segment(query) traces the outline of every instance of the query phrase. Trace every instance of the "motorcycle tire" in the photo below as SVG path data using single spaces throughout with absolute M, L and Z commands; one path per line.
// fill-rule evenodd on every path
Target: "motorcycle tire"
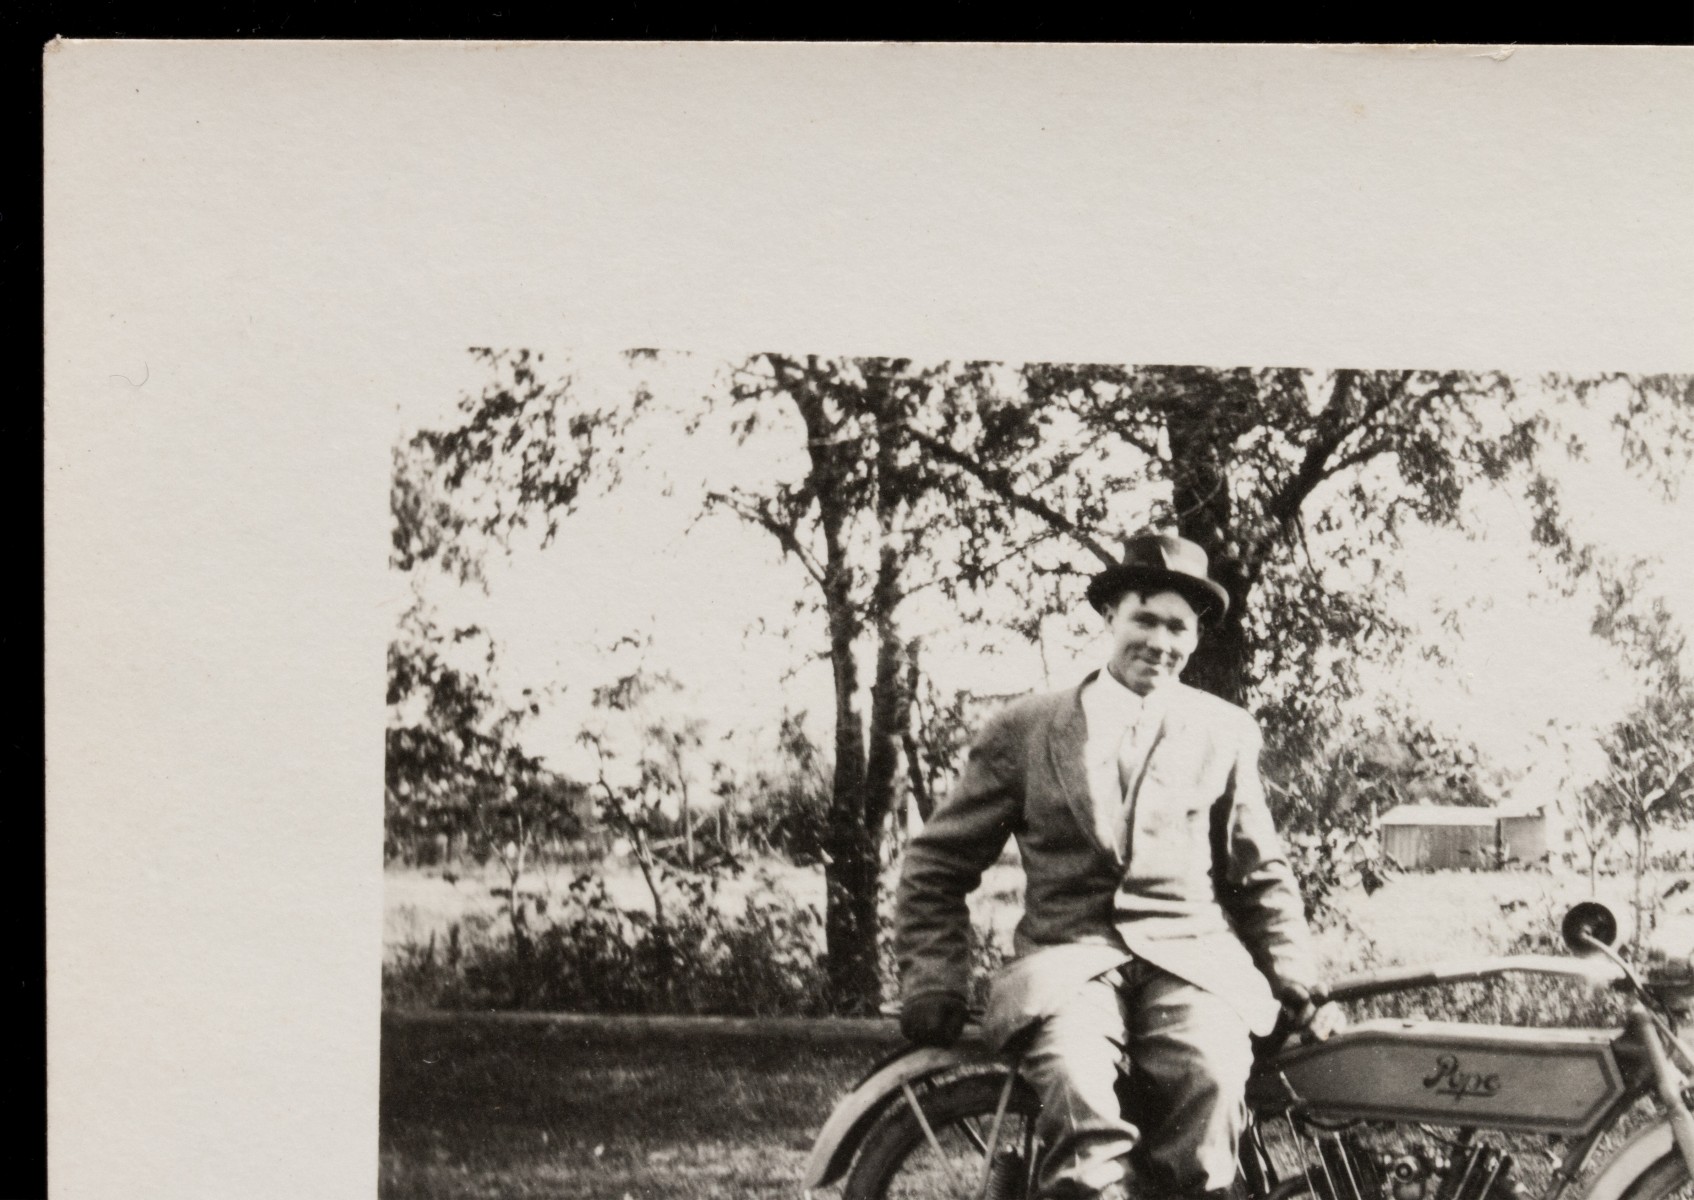
M 1006 1080 L 1002 1074 L 975 1074 L 915 1089 L 928 1124 L 948 1161 L 938 1161 L 933 1144 L 903 1096 L 895 1101 L 866 1135 L 843 1187 L 841 1200 L 913 1200 L 917 1197 L 957 1196 L 960 1200 L 978 1200 L 986 1161 L 983 1149 Z M 997 1143 L 1004 1161 L 989 1195 L 996 1200 L 1025 1200 L 1029 1161 L 1034 1152 L 1033 1123 L 1040 1104 L 1031 1087 L 1020 1081 L 1013 1089 Z
M 1694 1187 L 1679 1151 L 1673 1148 L 1670 1152 L 1657 1160 L 1633 1180 L 1623 1192 L 1620 1200 L 1689 1200 L 1694 1197 Z

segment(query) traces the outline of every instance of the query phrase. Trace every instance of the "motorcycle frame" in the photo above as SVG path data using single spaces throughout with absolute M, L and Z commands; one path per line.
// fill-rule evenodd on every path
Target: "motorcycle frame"
M 1588 1132 L 1571 1138 L 1559 1164 L 1550 1172 L 1548 1185 L 1533 1195 L 1533 1200 L 1563 1200 L 1609 1133 L 1636 1104 L 1658 1091 L 1643 1036 L 1653 1036 L 1631 1020 L 1612 1042 L 1612 1049 L 1626 1077 L 1626 1085 L 1614 1096 Z M 1241 1167 L 1252 1195 L 1265 1198 L 1298 1179 L 1280 1178 L 1263 1168 L 1270 1160 L 1261 1140 L 1264 1123 L 1284 1114 L 1251 1111 L 1244 1139 L 1256 1152 L 1241 1156 Z M 1607 1164 L 1586 1195 L 1585 1200 L 1614 1200 L 1633 1177 L 1657 1160 L 1672 1145 L 1667 1118 L 1662 1115 L 1632 1136 L 1631 1143 L 1647 1143 L 1653 1147 L 1651 1155 L 1617 1181 L 1617 1187 L 1603 1191 L 1599 1182 L 1622 1162 L 1622 1148 Z M 1469 1130 L 1502 1130 L 1485 1122 L 1452 1127 Z M 1399 1124 L 1434 1124 L 1408 1121 Z M 1690 1164 L 1690 1175 L 1694 1178 L 1694 1164 Z
M 1537 1200 L 1563 1200 L 1605 1137 L 1628 1110 L 1648 1095 L 1658 1099 L 1661 1116 L 1638 1133 L 1605 1164 L 1585 1200 L 1616 1200 L 1631 1179 L 1675 1145 L 1681 1151 L 1691 1179 L 1694 1174 L 1694 1136 L 1694 1119 L 1683 1096 L 1688 1083 L 1667 1056 L 1661 1035 L 1690 1069 L 1694 1069 L 1694 1057 L 1666 1022 L 1650 1011 L 1640 997 L 1651 994 L 1624 964 L 1608 956 L 1596 958 L 1528 955 L 1453 961 L 1411 968 L 1393 968 L 1347 977 L 1328 990 L 1327 999 L 1340 1002 L 1446 984 L 1525 974 L 1581 979 L 1596 984 L 1630 984 L 1638 995 L 1612 1047 L 1628 1083 L 1589 1132 L 1574 1139 Z M 870 1127 L 894 1104 L 911 1105 L 923 1129 L 929 1130 L 913 1085 L 958 1069 L 986 1068 L 1006 1075 L 1001 1108 L 1019 1076 L 1019 1065 L 991 1055 L 974 1039 L 961 1049 L 908 1048 L 881 1061 L 837 1106 L 815 1143 L 802 1184 L 804 1196 L 841 1178 Z M 1256 1196 L 1267 1197 L 1286 1182 L 1264 1176 L 1257 1153 L 1242 1155 L 1242 1169 Z M 1246 1138 L 1256 1138 L 1262 1115 L 1252 1113 Z

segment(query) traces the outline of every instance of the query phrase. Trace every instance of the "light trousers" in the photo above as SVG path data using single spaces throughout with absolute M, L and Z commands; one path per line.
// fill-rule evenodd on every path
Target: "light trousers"
M 1227 1188 L 1235 1178 L 1237 1146 L 1245 1121 L 1245 1088 L 1252 1059 L 1248 1028 L 1230 1005 L 1213 994 L 1138 960 L 1087 982 L 1036 1031 L 1021 1066 L 1043 1101 L 1036 1132 L 1045 1148 L 1039 1170 L 1040 1195 L 1048 1200 L 1088 1200 L 1126 1180 L 1133 1150 L 1141 1174 L 1137 1190 L 1144 1195 L 1195 1196 Z M 1127 1117 L 1120 1103 L 1118 1080 L 1125 1071 L 1134 1102 Z

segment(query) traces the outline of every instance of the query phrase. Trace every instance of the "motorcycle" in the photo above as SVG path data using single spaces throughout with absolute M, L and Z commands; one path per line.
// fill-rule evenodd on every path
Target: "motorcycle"
M 1617 953 L 1618 922 L 1604 905 L 1584 901 L 1566 914 L 1561 932 L 1572 955 L 1523 955 L 1378 971 L 1346 978 L 1329 989 L 1326 998 L 1344 1003 L 1426 987 L 1518 975 L 1565 977 L 1615 989 L 1629 998 L 1622 1029 L 1525 1028 L 1391 1018 L 1358 1021 L 1323 1041 L 1278 1038 L 1258 1053 L 1247 1096 L 1249 1119 L 1240 1146 L 1234 1200 L 1565 1200 L 1660 1200 L 1694 1197 L 1693 1049 L 1678 1033 L 1694 1002 L 1694 973 L 1670 968 L 1643 976 Z M 816 1139 L 804 1178 L 805 1194 L 841 1181 L 842 1200 L 903 1200 L 908 1197 L 956 1197 L 960 1200 L 1027 1200 L 1035 1194 L 1037 1097 L 1017 1067 L 969 1037 L 950 1049 L 907 1047 L 878 1063 L 836 1107 Z M 1542 1153 L 1512 1154 L 1521 1142 Z

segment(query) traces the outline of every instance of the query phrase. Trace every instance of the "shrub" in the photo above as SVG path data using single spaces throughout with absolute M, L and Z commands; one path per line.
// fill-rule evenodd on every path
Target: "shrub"
M 739 911 L 724 912 L 714 879 L 669 880 L 664 890 L 664 921 L 652 913 L 619 908 L 598 878 L 580 874 L 543 914 L 497 925 L 486 920 L 456 924 L 447 939 L 403 946 L 384 969 L 384 1003 L 397 1007 L 478 1008 L 718 1015 L 814 1015 L 822 1011 L 824 988 L 818 914 L 766 887 L 751 892 Z
M 1308 922 L 1316 929 L 1346 922 L 1342 895 L 1351 887 L 1358 886 L 1368 895 L 1378 890 L 1387 881 L 1387 871 L 1375 839 L 1368 834 L 1341 828 L 1335 828 L 1322 832 L 1296 832 L 1285 837 L 1285 852 L 1301 889 Z
M 768 875 L 760 874 L 739 908 L 725 907 L 718 880 L 668 874 L 660 885 L 664 918 L 618 906 L 599 877 L 579 873 L 550 904 L 520 897 L 521 919 L 471 917 L 452 925 L 447 936 L 399 946 L 383 969 L 384 1004 L 396 1008 L 485 1009 L 745 1016 L 820 1016 L 828 1013 L 821 918 L 815 907 L 787 898 Z M 988 982 L 1005 958 L 995 939 L 972 927 L 972 1005 L 985 1003 Z M 897 1000 L 890 898 L 880 914 L 879 948 L 885 998 Z
M 383 1005 L 389 1008 L 462 1008 L 487 1007 L 469 994 L 464 972 L 468 962 L 484 953 L 490 940 L 490 920 L 482 916 L 471 916 L 451 924 L 445 937 L 439 940 L 433 932 L 424 943 L 411 942 L 401 946 L 384 965 L 382 975 Z

